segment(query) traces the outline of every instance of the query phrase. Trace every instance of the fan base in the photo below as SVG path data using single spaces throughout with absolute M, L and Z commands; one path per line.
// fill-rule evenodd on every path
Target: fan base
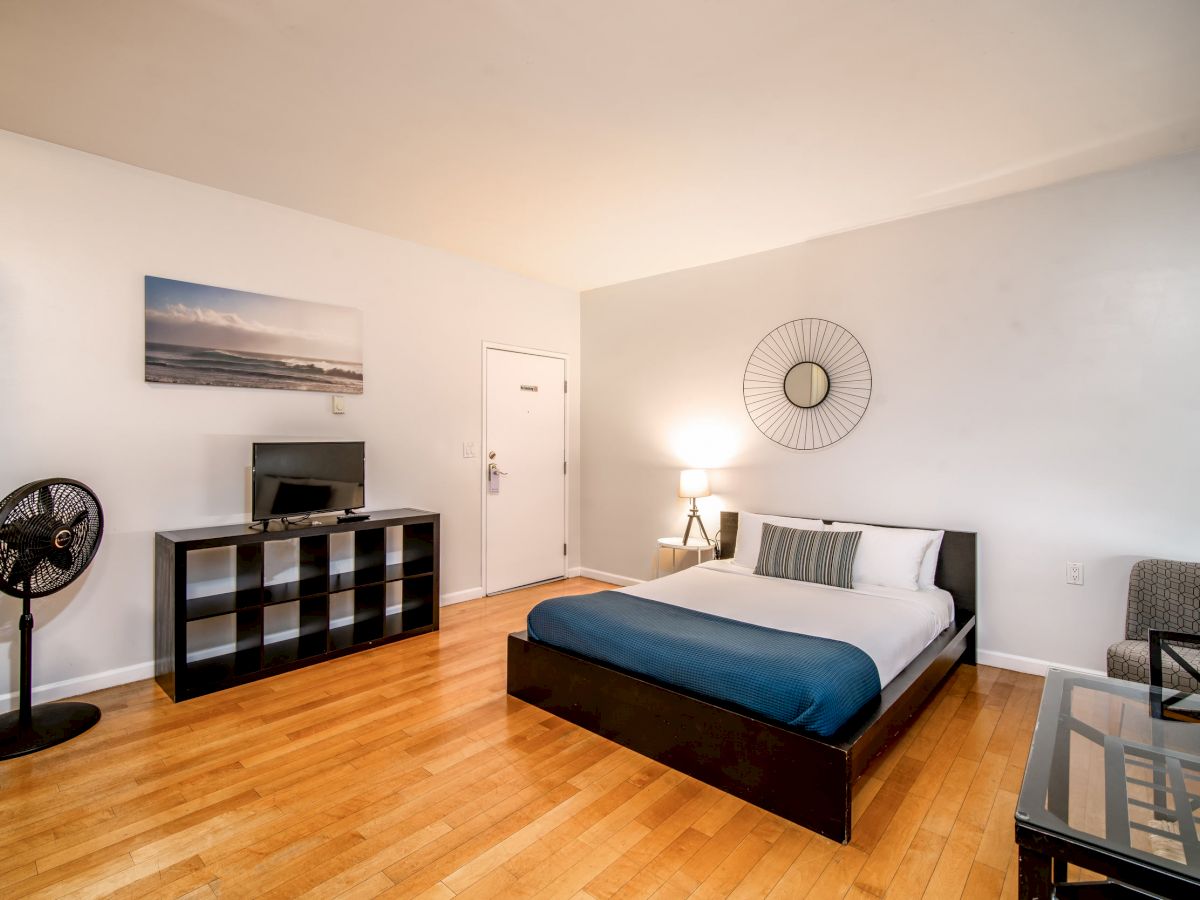
M 21 727 L 19 720 L 19 710 L 0 715 L 0 761 L 37 752 L 69 740 L 85 732 L 98 722 L 101 716 L 100 709 L 91 704 L 76 702 L 57 702 L 34 706 L 31 711 L 32 721 L 29 726 Z

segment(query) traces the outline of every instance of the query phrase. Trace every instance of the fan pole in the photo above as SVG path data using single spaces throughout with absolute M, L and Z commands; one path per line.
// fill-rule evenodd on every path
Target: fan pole
M 34 624 L 31 609 L 29 589 L 27 581 L 23 597 L 23 612 L 19 620 L 20 640 L 20 665 L 19 726 L 28 729 L 32 726 L 31 678 L 32 634 Z

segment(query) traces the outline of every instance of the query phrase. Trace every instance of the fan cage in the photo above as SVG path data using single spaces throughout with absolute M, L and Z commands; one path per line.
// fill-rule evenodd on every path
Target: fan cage
M 77 579 L 93 559 L 103 532 L 103 512 L 96 495 L 85 485 L 72 479 L 56 478 L 30 483 L 12 492 L 0 505 L 0 590 L 14 596 L 42 597 L 63 589 Z

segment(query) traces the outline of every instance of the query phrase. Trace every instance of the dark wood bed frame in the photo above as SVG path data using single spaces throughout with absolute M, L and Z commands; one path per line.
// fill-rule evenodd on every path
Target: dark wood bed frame
M 881 692 L 880 696 L 828 739 L 760 719 L 754 715 L 529 639 L 525 631 L 508 637 L 507 693 L 830 838 L 846 844 L 851 836 L 851 788 L 869 764 L 902 730 L 958 662 L 975 664 L 976 534 L 946 530 L 934 581 L 954 596 L 957 619 Z M 721 558 L 731 558 L 736 544 L 737 513 L 721 512 Z

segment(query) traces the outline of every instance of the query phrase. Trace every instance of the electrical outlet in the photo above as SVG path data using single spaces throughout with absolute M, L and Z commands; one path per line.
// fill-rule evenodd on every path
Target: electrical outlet
M 463 458 L 476 458 L 477 455 L 475 442 L 463 442 Z
M 1066 583 L 1074 585 L 1083 585 L 1084 581 L 1084 568 L 1082 563 L 1078 562 L 1068 562 L 1066 566 Z

